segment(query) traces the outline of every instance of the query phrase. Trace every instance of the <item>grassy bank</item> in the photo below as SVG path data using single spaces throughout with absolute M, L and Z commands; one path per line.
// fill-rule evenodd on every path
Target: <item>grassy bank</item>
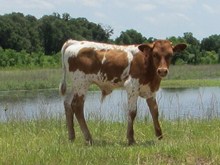
M 78 124 L 76 124 L 76 140 L 73 144 L 67 140 L 67 136 L 65 122 L 62 117 L 55 119 L 43 119 L 35 121 L 18 122 L 0 123 L 0 162 L 3 164 L 60 164 L 58 165 L 66 164 L 85 165 L 83 164 L 93 165 L 100 164 L 113 165 L 132 164 L 130 165 L 141 164 L 151 165 L 184 164 L 218 164 L 220 161 L 220 138 L 219 134 L 220 128 L 220 119 L 204 120 L 186 120 L 166 121 L 162 120 L 161 122 L 164 134 L 164 139 L 159 141 L 154 137 L 152 122 L 150 121 L 139 121 L 135 123 L 135 135 L 137 143 L 133 146 L 129 147 L 125 136 L 126 128 L 126 123 L 115 123 L 100 121 L 90 121 L 88 123 L 94 139 L 94 146 L 89 146 L 85 145 Z
M 0 90 L 23 90 L 38 89 L 57 88 L 58 88 L 61 77 L 62 74 L 61 69 L 50 69 L 46 68 L 40 69 L 41 68 L 30 69 L 26 69 L 22 68 L 24 69 L 4 69 L 0 70 Z
M 22 68 L 24 69 L 0 69 L 0 90 L 22 90 L 20 89 L 26 90 L 35 89 L 58 88 L 59 83 L 61 79 L 62 72 L 60 68 L 52 69 L 28 69 Z M 170 73 L 166 79 L 162 81 L 162 87 L 172 88 L 187 87 L 213 86 L 220 86 L 220 65 L 203 65 L 195 66 L 185 65 L 183 66 L 171 66 Z

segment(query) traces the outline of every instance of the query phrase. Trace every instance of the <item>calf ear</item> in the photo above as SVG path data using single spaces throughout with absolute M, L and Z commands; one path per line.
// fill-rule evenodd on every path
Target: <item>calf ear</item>
M 151 43 L 147 44 L 142 44 L 138 46 L 138 49 L 142 52 L 144 53 L 145 51 L 149 51 L 153 49 L 154 43 Z
M 187 46 L 186 44 L 179 44 L 175 46 L 174 45 L 173 50 L 175 52 L 180 52 L 184 50 Z

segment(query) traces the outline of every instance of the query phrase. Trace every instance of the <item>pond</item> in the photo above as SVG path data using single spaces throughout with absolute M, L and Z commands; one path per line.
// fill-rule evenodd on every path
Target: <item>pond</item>
M 161 117 L 167 119 L 192 118 L 210 118 L 219 117 L 220 113 L 220 87 L 199 87 L 201 88 L 161 89 L 157 92 L 157 98 L 160 114 Z M 35 91 L 4 91 L 0 92 L 0 121 L 3 122 L 13 120 L 28 120 L 53 117 L 64 117 L 63 98 L 59 94 L 57 90 L 39 90 Z M 86 119 L 95 119 L 113 121 L 122 121 L 126 120 L 127 99 L 125 90 L 115 90 L 112 94 L 107 96 L 103 102 L 100 101 L 101 95 L 100 91 L 89 92 L 86 98 L 85 105 L 85 113 Z M 150 118 L 149 110 L 145 100 L 139 97 L 138 102 L 138 107 L 137 120 L 141 120 Z

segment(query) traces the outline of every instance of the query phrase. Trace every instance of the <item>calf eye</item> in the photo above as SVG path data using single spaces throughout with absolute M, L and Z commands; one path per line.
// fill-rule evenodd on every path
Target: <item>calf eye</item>
M 153 57 L 157 59 L 160 59 L 160 55 L 158 54 L 154 54 Z
M 169 55 L 165 56 L 166 61 L 167 60 L 170 60 L 171 59 L 171 55 Z

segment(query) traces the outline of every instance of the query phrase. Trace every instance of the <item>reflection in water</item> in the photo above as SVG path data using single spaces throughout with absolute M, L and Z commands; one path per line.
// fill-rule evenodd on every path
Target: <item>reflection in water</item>
M 157 99 L 159 107 L 160 115 L 164 118 L 168 119 L 185 118 L 209 118 L 218 117 L 220 113 L 220 104 L 219 100 L 220 96 L 220 87 L 207 87 L 205 88 L 175 89 L 160 89 L 157 94 Z M 63 98 L 59 96 L 58 91 L 52 90 L 43 90 L 39 91 L 18 91 L 0 92 L 0 121 L 15 120 L 20 120 L 35 119 L 51 117 L 57 117 L 64 116 Z M 94 119 L 114 121 L 122 121 L 126 120 L 126 113 L 127 101 L 126 92 L 122 90 L 115 90 L 112 94 L 107 96 L 103 103 L 100 102 L 101 94 L 99 91 L 93 92 L 89 92 L 86 98 L 85 107 L 85 115 L 87 119 Z M 144 99 L 140 98 L 138 100 L 138 110 L 137 119 L 142 120 L 146 118 L 148 119 L 149 113 L 148 108 Z

